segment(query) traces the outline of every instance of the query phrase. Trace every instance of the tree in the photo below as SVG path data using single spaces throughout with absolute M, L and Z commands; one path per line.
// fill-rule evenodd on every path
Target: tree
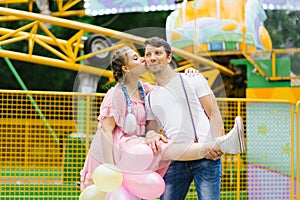
M 300 11 L 295 11 L 275 10 L 268 10 L 266 11 L 268 18 L 265 23 L 265 25 L 270 34 L 271 38 L 272 38 L 273 48 L 283 49 L 294 48 L 300 48 Z M 300 68 L 299 64 L 300 60 L 300 53 L 294 54 L 287 54 L 281 56 L 290 56 L 292 64 L 291 69 L 295 74 L 300 74 Z

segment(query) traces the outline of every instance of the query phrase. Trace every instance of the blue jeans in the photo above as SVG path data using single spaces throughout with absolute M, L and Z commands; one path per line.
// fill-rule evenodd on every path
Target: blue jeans
M 165 191 L 160 198 L 162 200 L 184 200 L 185 198 L 191 183 L 194 180 L 195 185 L 197 192 L 199 200 L 216 200 L 220 199 L 220 189 L 222 172 L 221 163 L 221 159 L 216 160 L 200 159 L 202 160 L 190 161 L 175 161 L 171 163 L 167 172 L 164 177 L 166 185 Z

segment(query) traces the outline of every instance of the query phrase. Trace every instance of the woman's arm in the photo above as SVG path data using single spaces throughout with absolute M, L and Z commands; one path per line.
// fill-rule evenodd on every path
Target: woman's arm
M 167 143 L 168 141 L 166 138 L 166 137 L 159 133 L 160 131 L 160 127 L 156 120 L 149 120 L 151 121 L 147 121 L 146 132 L 146 143 L 152 150 L 155 156 L 156 155 L 162 151 L 161 144 L 161 142 Z
M 113 137 L 112 133 L 116 125 L 116 124 L 113 118 L 111 117 L 107 118 L 104 118 L 102 122 L 101 135 L 101 139 L 102 143 L 100 148 L 102 147 L 104 154 L 103 152 L 104 159 L 104 163 L 114 163 L 113 156 Z

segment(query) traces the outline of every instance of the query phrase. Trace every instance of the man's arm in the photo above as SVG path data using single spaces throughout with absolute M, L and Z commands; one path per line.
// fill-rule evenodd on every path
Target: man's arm
M 219 136 L 224 135 L 224 125 L 222 117 L 220 113 L 216 99 L 214 95 L 212 94 L 210 94 L 199 98 L 199 100 L 203 107 L 207 116 L 208 116 L 210 123 L 211 131 L 213 138 L 215 138 Z
M 223 120 L 220 113 L 215 96 L 212 94 L 210 94 L 199 98 L 199 100 L 203 107 L 207 116 L 208 116 L 210 123 L 210 128 L 213 138 L 223 135 L 224 135 L 224 125 Z M 207 155 L 204 157 L 207 159 L 215 160 L 219 159 L 222 155 L 223 153 L 220 151 L 215 151 L 213 148 L 209 149 Z
M 191 84 L 194 89 L 199 100 L 204 109 L 206 114 L 209 119 L 211 128 L 211 133 L 213 138 L 217 137 L 223 134 L 224 134 L 224 125 L 218 106 L 216 99 L 205 77 L 200 73 L 198 76 L 190 77 L 189 78 Z

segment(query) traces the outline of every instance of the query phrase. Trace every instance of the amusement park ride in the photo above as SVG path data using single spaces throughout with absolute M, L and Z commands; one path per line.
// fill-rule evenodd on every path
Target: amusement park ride
M 181 71 L 187 67 L 195 67 L 207 77 L 210 84 L 217 96 L 236 97 L 260 97 L 258 88 L 283 87 L 291 88 L 291 82 L 298 80 L 300 76 L 294 76 L 290 70 L 290 62 L 279 58 L 279 54 L 299 53 L 300 49 L 273 49 L 271 39 L 267 30 L 263 25 L 266 16 L 262 7 L 258 0 L 212 1 L 200 0 L 202 1 L 183 1 L 168 7 L 168 9 L 175 9 L 168 17 L 166 21 L 166 38 L 173 47 L 173 54 L 176 61 L 172 64 L 176 71 Z M 138 45 L 142 46 L 145 38 L 101 27 L 69 20 L 62 18 L 76 15 L 82 16 L 88 13 L 96 15 L 102 12 L 90 11 L 88 6 L 93 2 L 76 0 L 62 1 L 49 1 L 57 4 L 57 11 L 50 12 L 48 1 L 42 0 L 35 1 L 29 0 L 1 0 L 0 22 L 27 20 L 31 22 L 15 30 L 0 27 L 0 47 L 22 41 L 28 41 L 28 52 L 21 52 L 17 50 L 8 50 L 4 48 L 0 50 L 0 56 L 28 62 L 43 64 L 50 66 L 99 75 L 108 79 L 107 83 L 113 82 L 112 73 L 107 68 L 107 60 L 111 51 L 125 45 L 129 45 L 136 49 Z M 57 38 L 49 29 L 49 25 L 60 26 L 73 31 L 74 35 L 68 39 Z M 15 10 L 7 7 L 17 3 L 28 3 L 28 11 Z M 40 55 L 33 50 L 38 44 L 49 51 L 49 56 Z M 35 2 L 43 14 L 31 13 Z M 147 74 L 141 78 L 153 83 L 152 75 Z M 99 7 L 106 12 L 110 13 L 119 12 L 103 8 L 105 3 Z M 86 41 L 82 40 L 87 34 L 92 35 Z M 74 7 L 86 7 L 86 9 L 73 10 Z M 295 91 L 289 98 L 295 99 Z M 222 84 L 218 81 L 222 76 Z M 84 55 L 80 53 L 84 49 Z M 150 11 L 154 8 L 149 6 Z M 283 61 L 285 66 L 281 66 Z

